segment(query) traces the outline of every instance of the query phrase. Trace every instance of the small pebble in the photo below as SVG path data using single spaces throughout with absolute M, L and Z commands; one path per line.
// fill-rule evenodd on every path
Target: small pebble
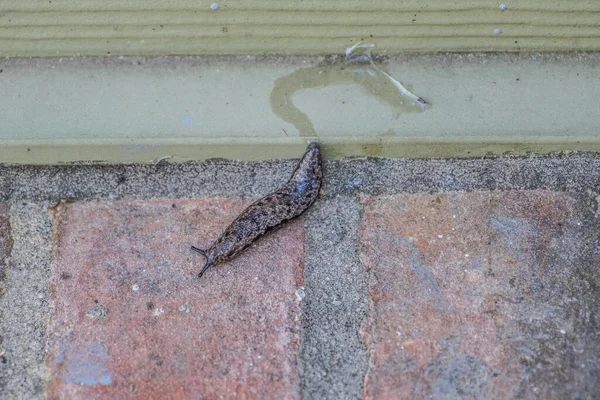
M 85 315 L 90 318 L 97 320 L 103 320 L 107 318 L 108 314 L 109 311 L 107 307 L 102 304 L 96 304 L 94 307 L 87 311 Z
M 305 294 L 304 287 L 300 287 L 296 290 L 295 294 L 298 302 L 302 301 L 305 297 Z
M 212 3 L 210 7 L 211 9 L 211 10 L 215 11 L 219 9 L 220 8 L 220 4 L 218 3 L 213 3 L 213 5 Z

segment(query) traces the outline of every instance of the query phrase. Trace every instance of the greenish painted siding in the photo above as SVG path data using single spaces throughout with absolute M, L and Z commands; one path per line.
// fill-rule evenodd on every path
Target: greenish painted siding
M 394 90 L 387 92 L 371 80 L 341 81 L 334 64 L 320 63 L 323 57 L 144 57 L 24 58 L 0 59 L 0 92 L 5 94 L 0 107 L 0 163 L 43 164 L 90 161 L 115 163 L 188 160 L 220 157 L 249 160 L 296 157 L 303 152 L 308 138 L 319 139 L 329 159 L 353 156 L 409 157 L 468 157 L 503 154 L 543 153 L 561 150 L 600 151 L 600 114 L 598 110 L 600 53 L 533 54 L 491 53 L 481 55 L 465 54 L 413 55 L 390 57 L 381 65 L 389 74 L 432 105 L 422 110 Z M 306 119 L 314 130 L 307 129 Z
M 501 10 L 499 1 L 476 0 L 464 1 L 431 0 L 327 1 L 303 0 L 250 0 L 222 1 L 218 10 L 211 10 L 211 1 L 185 0 L 49 0 L 1 0 L 0 5 L 0 56 L 45 57 L 49 56 L 162 55 L 310 55 L 337 54 L 360 39 L 376 43 L 379 52 L 395 53 L 412 52 L 545 51 L 600 51 L 600 1 L 572 0 L 555 1 L 547 0 L 507 1 L 507 10 Z

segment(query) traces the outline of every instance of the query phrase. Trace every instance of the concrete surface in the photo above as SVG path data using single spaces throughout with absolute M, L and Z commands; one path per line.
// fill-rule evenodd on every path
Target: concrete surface
M 100 398 L 103 394 L 141 396 L 153 388 L 157 398 L 166 394 L 156 384 L 173 385 L 170 394 L 194 398 L 220 396 L 323 399 L 459 397 L 534 398 L 544 397 L 597 398 L 600 372 L 599 321 L 596 311 L 600 305 L 600 155 L 573 153 L 546 157 L 463 159 L 360 159 L 326 162 L 324 194 L 302 218 L 262 239 L 237 259 L 214 268 L 202 281 L 196 278 L 202 257 L 188 251 L 187 244 L 206 245 L 245 203 L 278 187 L 289 177 L 295 161 L 239 162 L 222 160 L 177 164 L 105 166 L 0 167 L 0 224 L 4 258 L 0 304 L 0 390 L 4 398 Z M 255 355 L 265 355 L 265 373 L 252 376 L 252 368 L 262 368 Z M 210 383 L 187 367 L 202 371 L 220 383 Z
M 362 382 L 366 369 L 367 353 L 357 333 L 368 306 L 367 280 L 360 264 L 356 250 L 358 239 L 358 229 L 361 216 L 361 207 L 355 196 L 346 194 L 325 198 L 317 203 L 306 220 L 306 261 L 304 269 L 305 287 L 306 296 L 303 303 L 304 317 L 302 331 L 301 361 L 302 387 L 304 398 L 316 399 L 337 398 L 355 398 L 361 394 Z
M 0 59 L 0 90 L 4 95 L 0 108 L 0 163 L 43 164 L 88 161 L 117 163 L 146 162 L 167 159 L 174 162 L 215 158 L 258 160 L 295 157 L 305 149 L 307 136 L 318 137 L 330 159 L 352 156 L 402 157 L 467 157 L 493 155 L 539 153 L 568 150 L 600 151 L 600 114 L 598 110 L 600 53 L 534 54 L 451 54 L 387 56 L 377 47 L 372 50 L 376 64 L 418 96 L 432 104 L 422 111 L 396 89 L 388 78 L 374 71 L 370 64 L 349 66 L 340 63 L 345 48 L 341 47 L 330 57 L 195 57 L 35 59 Z
M 50 314 L 49 289 L 52 231 L 51 216 L 48 210 L 52 203 L 45 201 L 30 202 L 23 199 L 11 204 L 9 213 L 12 239 L 13 243 L 4 278 L 4 294 L 0 299 L 0 353 L 3 353 L 0 366 L 0 390 L 6 398 L 27 398 L 31 396 L 41 397 L 45 390 L 50 375 L 47 366 L 46 348 L 48 319 Z

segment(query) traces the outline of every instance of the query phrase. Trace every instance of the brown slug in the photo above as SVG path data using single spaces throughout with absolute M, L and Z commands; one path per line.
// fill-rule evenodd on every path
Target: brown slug
M 272 193 L 253 203 L 242 212 L 225 230 L 222 234 L 209 249 L 205 250 L 192 246 L 192 250 L 204 255 L 208 259 L 198 276 L 201 277 L 209 267 L 233 258 L 267 232 L 276 228 L 281 224 L 300 215 L 311 206 L 319 195 L 322 182 L 322 162 L 318 142 L 310 142 L 307 149 L 288 182 L 276 192 Z

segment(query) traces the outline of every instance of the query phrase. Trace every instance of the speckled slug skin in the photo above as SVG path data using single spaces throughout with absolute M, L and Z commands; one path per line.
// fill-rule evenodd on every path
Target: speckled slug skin
M 210 266 L 215 265 L 233 258 L 267 232 L 276 228 L 283 223 L 300 215 L 312 205 L 318 196 L 321 188 L 323 171 L 320 150 L 317 142 L 310 142 L 305 153 L 288 182 L 277 191 L 266 196 L 250 205 L 227 227 L 223 233 L 209 249 L 205 250 L 192 246 L 192 249 L 206 256 L 207 261 L 199 275 L 200 278 Z

